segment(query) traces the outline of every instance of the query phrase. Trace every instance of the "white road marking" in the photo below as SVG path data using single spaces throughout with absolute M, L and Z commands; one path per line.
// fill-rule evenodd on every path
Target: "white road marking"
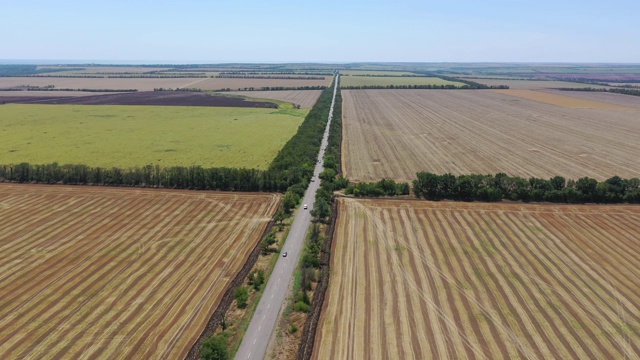
M 257 339 L 258 338 L 254 339 L 253 344 L 255 344 Z

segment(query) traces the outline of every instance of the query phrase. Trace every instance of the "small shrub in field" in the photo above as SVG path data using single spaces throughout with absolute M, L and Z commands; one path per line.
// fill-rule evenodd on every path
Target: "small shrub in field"
M 238 308 L 243 309 L 247 307 L 247 303 L 249 295 L 248 289 L 244 286 L 239 286 L 234 292 L 234 298 L 236 299 Z
M 310 306 L 307 304 L 301 301 L 298 301 L 294 306 L 294 310 L 300 312 L 308 313 L 310 310 Z

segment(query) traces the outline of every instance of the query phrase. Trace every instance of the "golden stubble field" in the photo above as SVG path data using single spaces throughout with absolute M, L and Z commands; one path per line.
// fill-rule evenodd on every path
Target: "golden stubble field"
M 601 180 L 616 175 L 627 178 L 640 176 L 638 157 L 640 153 L 640 108 L 576 98 L 565 106 L 550 104 L 571 97 L 564 95 L 554 98 L 554 94 L 542 93 L 537 97 L 547 102 L 531 100 L 534 91 L 506 93 L 482 90 L 474 91 L 412 90 L 344 90 L 343 95 L 343 168 L 347 177 L 355 181 L 375 181 L 384 178 L 406 181 L 414 180 L 417 171 L 427 171 L 440 174 L 449 172 L 455 174 L 492 174 L 503 172 L 513 176 L 549 178 L 558 175 L 571 179 L 587 176 Z M 586 107 L 575 108 L 576 104 Z
M 244 96 L 249 98 L 264 99 L 271 99 L 291 103 L 298 105 L 302 108 L 307 108 L 309 109 L 313 107 L 317 101 L 323 90 L 283 90 L 281 91 L 239 91 L 225 92 L 221 94 L 227 94 Z
M 182 359 L 200 334 L 232 279 L 241 268 L 275 212 L 280 196 L 276 194 L 248 194 L 116 188 L 0 184 L 0 329 L 0 359 Z
M 617 359 L 640 358 L 640 206 L 603 206 L 532 204 L 502 204 L 343 199 L 339 200 L 339 212 L 332 252 L 330 284 L 316 337 L 314 359 Z

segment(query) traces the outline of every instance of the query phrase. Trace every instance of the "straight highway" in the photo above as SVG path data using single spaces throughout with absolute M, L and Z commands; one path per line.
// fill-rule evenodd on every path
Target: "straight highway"
M 286 252 L 288 256 L 279 258 L 269 279 L 263 294 L 237 353 L 235 359 L 240 360 L 254 359 L 261 360 L 265 357 L 268 344 L 286 296 L 296 267 L 300 257 L 306 235 L 311 223 L 311 216 L 310 212 L 313 207 L 317 191 L 320 185 L 318 175 L 324 170 L 322 161 L 328 142 L 329 130 L 332 118 L 338 83 L 338 75 L 336 75 L 332 102 L 318 157 L 313 176 L 316 181 L 311 182 L 301 203 L 309 205 L 306 210 L 301 206 L 296 215 L 287 238 L 281 252 Z

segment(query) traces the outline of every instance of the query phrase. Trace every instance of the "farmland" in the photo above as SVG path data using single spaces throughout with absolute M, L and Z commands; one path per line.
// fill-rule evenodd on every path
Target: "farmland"
M 588 84 L 575 82 L 551 80 L 525 80 L 503 79 L 468 78 L 470 80 L 490 86 L 508 85 L 510 89 L 516 89 L 518 90 L 523 89 L 536 90 L 545 89 L 568 88 L 607 88 L 604 86 L 593 84 Z
M 386 71 L 364 70 L 344 70 L 339 73 L 344 76 L 364 76 L 371 75 L 378 76 L 382 75 L 387 76 L 396 76 L 411 75 L 415 75 L 414 73 L 403 71 Z
M 640 109 L 640 97 L 634 96 L 627 96 L 619 94 L 602 92 L 569 91 L 549 90 L 545 90 L 545 92 L 557 94 L 565 96 L 569 96 L 576 98 L 592 101 L 618 105 L 624 106 L 639 107 Z
M 392 86 L 415 85 L 445 85 L 464 86 L 464 83 L 449 81 L 434 77 L 404 77 L 400 76 L 396 77 L 384 76 L 385 77 L 367 76 L 346 76 L 341 78 L 341 87 L 362 86 L 387 86 L 394 85 Z
M 638 110 L 638 107 L 620 105 L 603 101 L 585 99 L 568 95 L 574 95 L 579 92 L 566 92 L 562 93 L 558 92 L 547 92 L 528 90 L 516 90 L 510 89 L 508 90 L 494 90 L 495 92 L 549 104 L 569 108 L 603 109 L 616 110 Z
M 417 171 L 427 171 L 438 174 L 492 174 L 503 172 L 513 176 L 548 178 L 558 175 L 571 179 L 587 176 L 601 180 L 617 175 L 627 178 L 640 176 L 637 155 L 640 151 L 640 124 L 637 120 L 640 110 L 614 110 L 615 104 L 605 104 L 609 109 L 570 108 L 484 90 L 476 91 L 408 90 L 345 90 L 344 95 L 343 116 L 344 135 L 343 142 L 343 167 L 345 176 L 355 181 L 376 181 L 383 178 L 405 181 L 413 180 Z
M 204 167 L 241 167 L 266 169 L 281 148 L 296 132 L 309 110 L 205 107 L 171 106 L 62 105 L 33 105 L 7 104 L 0 106 L 0 153 L 5 164 L 26 162 L 40 164 L 56 162 L 105 167 L 128 167 L 148 165 L 177 166 L 200 165 Z
M 0 286 L 0 354 L 3 359 L 44 358 L 93 359 L 98 358 L 138 359 L 183 358 L 208 321 L 230 281 L 244 264 L 277 207 L 279 196 L 272 194 L 250 194 L 107 188 L 0 184 L 0 247 L 2 251 Z
M 11 88 L 23 86 L 36 86 L 41 87 L 52 86 L 63 89 L 103 89 L 116 90 L 135 89 L 139 91 L 153 91 L 154 88 L 172 88 L 191 87 L 195 83 L 204 79 L 184 78 L 64 78 L 42 77 L 0 77 L 0 89 L 5 88 Z
M 55 96 L 58 92 L 49 92 L 48 96 L 37 97 L 31 96 L 21 96 L 22 94 L 32 92 L 31 90 L 26 92 L 15 92 L 16 96 L 13 97 L 9 96 L 0 97 L 0 101 L 7 103 L 63 104 L 92 105 L 146 105 L 169 106 L 210 106 L 233 107 L 244 107 L 277 108 L 277 106 L 274 102 L 266 101 L 248 101 L 242 98 L 223 95 L 213 95 L 209 93 L 201 92 L 175 91 L 156 91 L 125 93 L 115 93 L 95 95 L 77 96 L 72 97 L 68 96 L 59 97 Z
M 327 76 L 322 80 L 288 79 L 280 79 L 276 78 L 272 79 L 256 78 L 219 78 L 195 79 L 190 79 L 194 82 L 187 87 L 200 89 L 203 90 L 214 90 L 229 89 L 232 91 L 237 91 L 248 90 L 251 88 L 258 90 L 264 87 L 282 87 L 286 88 L 309 87 L 323 86 L 326 87 L 330 85 L 332 80 L 332 76 Z
M 316 337 L 314 359 L 379 359 L 476 358 L 480 359 L 551 358 L 609 359 L 636 358 L 640 356 L 640 292 L 636 284 L 639 277 L 640 208 L 636 206 L 590 206 L 432 202 L 380 200 L 358 200 L 342 198 L 339 202 L 339 213 L 332 251 L 330 284 Z
M 230 94 L 235 95 L 243 96 L 254 99 L 270 99 L 292 103 L 298 105 L 302 108 L 312 108 L 316 102 L 322 91 L 320 90 L 284 90 L 282 91 L 242 91 L 230 92 Z

